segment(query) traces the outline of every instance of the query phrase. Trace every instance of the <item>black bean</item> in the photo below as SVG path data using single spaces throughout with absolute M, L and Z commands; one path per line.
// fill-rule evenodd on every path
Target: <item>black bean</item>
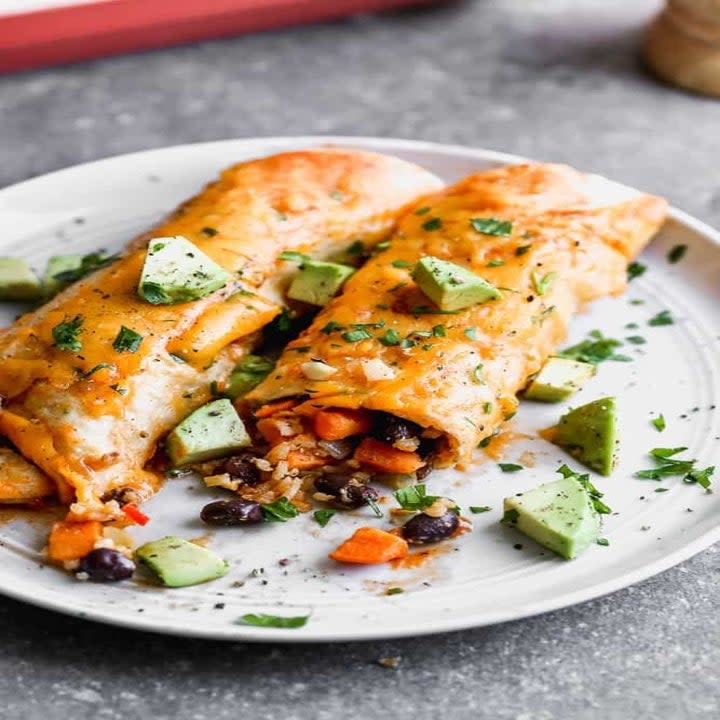
M 116 582 L 130 578 L 135 570 L 134 562 L 118 551 L 107 548 L 99 548 L 93 550 L 80 560 L 76 573 L 86 573 L 89 580 L 96 582 Z
M 229 474 L 233 480 L 239 480 L 242 484 L 252 486 L 261 483 L 261 475 L 259 470 L 256 465 L 252 462 L 256 457 L 250 453 L 241 453 L 223 460 L 216 469 L 217 474 L 224 473 Z
M 350 475 L 339 473 L 329 473 L 317 478 L 314 482 L 315 489 L 319 492 L 332 497 L 331 504 L 341 509 L 356 509 L 366 504 L 370 500 L 376 500 L 379 496 L 375 489 L 366 485 Z
M 260 503 L 239 499 L 217 501 L 207 504 L 202 510 L 200 516 L 203 521 L 208 524 L 222 526 L 233 526 L 247 524 L 254 524 L 263 522 L 263 513 Z
M 418 438 L 422 430 L 420 426 L 412 422 L 387 413 L 377 413 L 374 420 L 373 435 L 378 439 L 392 445 L 393 443 L 407 439 Z
M 436 542 L 448 538 L 457 528 L 459 524 L 459 520 L 457 514 L 448 510 L 445 514 L 439 517 L 434 517 L 424 513 L 420 513 L 411 518 L 402 528 L 403 537 L 409 542 L 415 544 L 423 544 Z
M 416 472 L 416 480 L 420 481 L 424 479 L 431 473 L 433 469 L 433 464 L 431 456 L 426 462 L 426 464 L 420 467 Z

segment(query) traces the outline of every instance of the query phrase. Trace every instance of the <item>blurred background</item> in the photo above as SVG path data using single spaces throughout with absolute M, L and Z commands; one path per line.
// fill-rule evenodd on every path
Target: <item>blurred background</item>
M 183 45 L 0 74 L 0 187 L 72 164 L 122 153 L 175 144 L 236 137 L 309 134 L 337 134 L 412 138 L 490 148 L 543 160 L 562 161 L 668 197 L 672 203 L 720 227 L 720 101 L 663 84 L 648 72 L 640 57 L 648 26 L 663 6 L 658 0 L 456 0 L 339 18 L 353 3 L 324 2 L 316 23 L 296 25 L 287 6 L 275 20 L 284 27 L 197 42 L 162 15 L 189 4 L 145 1 L 143 8 L 155 17 L 150 33 L 134 39 Z M 396 718 L 457 717 L 551 720 L 558 718 L 717 718 L 718 703 L 720 554 L 713 547 L 692 560 L 642 584 L 578 607 L 505 625 L 425 639 L 328 647 L 257 647 L 157 637 L 93 625 L 1 600 L 0 715 L 11 720 L 123 718 L 310 718 L 386 717 L 390 706 Z M 42 0 L 0 0 L 0 67 L 36 65 L 65 51 L 51 40 L 42 52 L 27 52 L 38 27 L 17 25 L 20 12 L 46 5 Z M 375 661 L 384 655 L 402 658 L 398 671 L 382 669 Z M 96 34 L 88 33 L 84 53 L 100 52 Z M 203 13 L 182 30 L 200 33 Z M 218 35 L 229 31 L 221 19 L 209 30 Z M 78 26 L 58 23 L 58 34 L 76 31 Z M 696 0 L 696 7 L 717 8 L 715 0 Z M 219 5 L 207 0 L 208 14 Z

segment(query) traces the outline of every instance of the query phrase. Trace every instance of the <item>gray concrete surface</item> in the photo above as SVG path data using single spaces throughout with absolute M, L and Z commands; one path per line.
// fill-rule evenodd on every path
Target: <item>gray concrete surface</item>
M 401 136 L 490 147 L 574 164 L 668 196 L 674 204 L 720 226 L 720 103 L 666 88 L 644 74 L 637 59 L 642 27 L 658 6 L 652 0 L 493 0 L 268 33 L 0 78 L 0 184 L 7 184 L 63 166 L 108 155 L 169 144 L 237 136 L 319 133 Z M 381 643 L 301 647 L 231 645 L 146 635 L 77 621 L 0 599 L 0 715 L 4 720 L 87 719 L 222 720 L 226 718 L 462 718 L 537 720 L 720 718 L 720 637 L 719 556 L 717 547 L 643 584 L 577 607 L 506 625 L 429 638 Z M 374 661 L 381 656 L 400 656 L 397 670 L 383 669 Z

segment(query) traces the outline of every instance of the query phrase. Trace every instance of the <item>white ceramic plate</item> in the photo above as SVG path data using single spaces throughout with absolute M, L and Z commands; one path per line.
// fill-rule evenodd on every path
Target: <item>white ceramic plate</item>
M 490 459 L 464 473 L 436 472 L 429 479 L 434 493 L 450 495 L 462 505 L 489 505 L 493 511 L 471 517 L 475 528 L 415 569 L 342 568 L 327 560 L 327 553 L 360 524 L 379 523 L 367 510 L 336 517 L 322 530 L 307 515 L 282 525 L 212 531 L 209 544 L 232 563 L 227 577 L 206 585 L 170 591 L 136 584 L 100 585 L 79 582 L 46 564 L 40 553 L 51 517 L 0 510 L 0 593 L 73 615 L 154 631 L 212 638 L 264 641 L 335 641 L 420 635 L 511 620 L 581 602 L 637 582 L 682 561 L 720 538 L 720 497 L 672 478 L 660 484 L 669 491 L 655 494 L 656 482 L 633 479 L 633 471 L 651 465 L 645 453 L 654 446 L 684 446 L 706 466 L 718 460 L 718 345 L 720 337 L 720 253 L 718 233 L 676 210 L 642 259 L 650 270 L 632 283 L 626 297 L 599 302 L 572 324 L 571 343 L 597 327 L 610 337 L 644 336 L 648 344 L 623 347 L 633 362 L 606 362 L 573 403 L 616 394 L 621 406 L 621 463 L 611 478 L 595 479 L 615 513 L 607 517 L 603 533 L 610 546 L 594 546 L 574 562 L 561 561 L 499 522 L 503 497 L 555 478 L 555 469 L 570 458 L 537 437 L 508 444 L 504 459 L 514 463 L 528 450 L 534 455 L 535 467 L 504 475 Z M 49 254 L 117 248 L 200 188 L 223 167 L 240 160 L 290 149 L 333 143 L 391 153 L 425 166 L 449 181 L 492 166 L 518 162 L 519 158 L 481 150 L 408 141 L 332 137 L 238 140 L 169 148 L 108 159 L 54 173 L 0 191 L 0 253 L 25 256 L 40 270 Z M 218 496 L 188 480 L 171 481 L 145 508 L 153 521 L 134 531 L 140 541 L 171 533 L 193 538 L 208 532 L 197 518 L 202 505 Z M 530 435 L 554 423 L 565 406 L 524 403 L 511 429 Z M 247 612 L 312 616 L 304 628 L 291 630 L 257 628 L 236 623 Z M 676 244 L 688 244 L 687 256 L 679 264 L 668 264 L 665 253 Z M 672 326 L 648 327 L 648 319 L 667 308 L 676 322 Z M 659 434 L 649 422 L 659 412 L 667 419 L 667 429 Z M 626 190 L 597 178 L 598 191 L 624 194 Z M 19 309 L 3 307 L 3 322 L 10 322 Z M 403 587 L 403 594 L 385 595 L 387 587 Z

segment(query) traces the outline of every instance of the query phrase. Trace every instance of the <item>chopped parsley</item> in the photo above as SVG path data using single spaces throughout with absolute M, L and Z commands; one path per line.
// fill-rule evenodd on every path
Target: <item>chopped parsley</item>
M 362 256 L 365 251 L 365 246 L 363 242 L 359 240 L 352 242 L 345 251 L 346 255 L 351 257 L 355 257 Z
M 383 518 L 383 513 L 374 499 L 369 497 L 366 499 L 366 503 L 371 509 L 377 518 Z
M 433 505 L 440 496 L 426 495 L 426 484 L 414 484 L 399 489 L 393 493 L 396 500 L 402 509 L 412 511 L 421 511 Z
M 265 522 L 284 522 L 299 515 L 299 511 L 287 498 L 283 496 L 271 503 L 262 503 L 261 505 L 263 516 Z
M 399 268 L 408 268 L 413 266 L 413 263 L 405 260 L 399 259 L 392 261 L 391 265 L 394 267 Z
M 89 370 L 85 372 L 80 371 L 80 377 L 83 379 L 88 379 L 97 372 L 103 369 L 113 368 L 115 366 L 109 363 L 102 362 L 96 365 Z
M 475 381 L 482 384 L 484 383 L 483 374 L 483 364 L 478 364 L 473 371 L 473 377 Z
M 75 352 L 79 352 L 82 348 L 82 343 L 78 337 L 83 331 L 82 327 L 84 320 L 81 315 L 77 315 L 71 320 L 66 320 L 53 327 L 52 334 L 55 345 L 58 349 Z
M 344 327 L 335 321 L 331 319 L 322 329 L 321 327 L 321 332 L 325 334 L 329 334 Z
M 292 327 L 292 322 L 295 317 L 295 313 L 285 306 L 282 310 L 276 321 L 277 329 L 280 333 L 288 333 Z
M 599 538 L 595 541 L 597 545 L 606 547 L 610 544 L 608 539 L 604 538 Z
M 550 288 L 557 277 L 557 273 L 553 272 L 548 273 L 541 278 L 539 273 L 533 272 L 531 276 L 534 287 L 538 295 L 543 296 Z
M 505 261 L 501 259 L 492 259 L 487 262 L 486 267 L 490 268 L 495 267 L 499 267 L 505 265 Z
M 424 206 L 414 211 L 414 214 L 419 216 L 422 215 L 426 214 L 431 210 L 431 206 Z
M 127 389 L 121 386 L 117 383 L 110 386 L 110 388 L 118 394 L 122 396 L 126 395 L 128 391 Z
M 447 334 L 445 326 L 441 324 L 437 324 L 432 329 L 432 335 L 435 337 L 446 337 Z
M 491 506 L 469 506 L 469 511 L 473 514 L 480 514 L 485 513 L 491 511 Z
M 656 463 L 656 467 L 638 471 L 633 476 L 642 479 L 660 480 L 665 477 L 676 476 L 683 476 L 683 482 L 687 484 L 698 484 L 705 489 L 709 489 L 711 483 L 710 479 L 714 473 L 716 467 L 712 466 L 702 469 L 695 468 L 695 459 L 686 460 L 675 458 L 677 454 L 687 450 L 687 447 L 653 448 L 649 454 Z
M 387 595 L 391 595 L 400 594 L 404 592 L 404 589 L 400 587 L 388 587 L 385 593 Z
M 422 229 L 426 231 L 432 231 L 441 229 L 443 225 L 441 218 L 434 217 L 428 220 L 422 224 Z
M 313 517 L 316 523 L 321 527 L 325 527 L 336 513 L 336 511 L 327 509 L 316 510 L 313 514 Z
M 264 614 L 251 614 L 240 616 L 238 623 L 260 627 L 292 629 L 303 627 L 307 622 L 310 615 L 289 617 L 287 616 L 279 616 Z
M 648 326 L 661 326 L 670 325 L 674 324 L 674 321 L 670 314 L 670 310 L 663 310 L 653 317 L 648 320 Z
M 626 341 L 630 343 L 635 345 L 639 345 L 646 344 L 646 340 L 644 337 L 635 335 L 636 336 L 630 336 L 625 338 Z
M 525 254 L 530 250 L 531 246 L 531 244 L 526 244 L 528 245 L 519 246 L 516 248 L 515 253 L 516 256 L 521 256 Z
M 78 267 L 62 271 L 54 275 L 53 279 L 63 283 L 72 283 L 83 278 L 94 271 L 107 266 L 114 262 L 118 256 L 114 255 L 107 256 L 102 253 L 92 253 L 83 256 Z
M 118 333 L 118 334 L 113 342 L 113 348 L 118 352 L 128 352 L 133 353 L 138 350 L 143 340 L 143 336 L 131 329 L 123 325 Z
M 688 248 L 688 246 L 684 244 L 678 244 L 673 247 L 667 254 L 667 259 L 669 263 L 674 264 L 680 261 L 684 256 Z
M 489 218 L 470 218 L 470 225 L 478 232 L 486 235 L 504 237 L 510 236 L 512 232 L 512 222 L 508 221 L 502 221 L 491 217 Z
M 612 512 L 611 508 L 601 501 L 603 494 L 591 483 L 589 474 L 580 474 L 570 468 L 564 464 L 556 471 L 566 478 L 573 478 L 582 485 L 589 495 L 595 510 L 600 514 L 608 514 Z
M 621 346 L 622 342 L 616 339 L 608 338 L 604 337 L 600 331 L 595 330 L 590 333 L 590 338 L 557 353 L 559 357 L 567 358 L 589 363 L 596 365 L 602 362 L 610 360 L 615 361 L 626 362 L 631 361 L 631 358 L 625 355 L 615 353 L 616 348 Z
M 519 512 L 515 509 L 509 509 L 504 512 L 501 522 L 507 524 L 515 524 L 519 518 Z
M 652 424 L 658 432 L 662 432 L 666 427 L 666 422 L 663 415 L 659 413 L 659 415 L 651 420 Z
M 384 335 L 378 338 L 380 343 L 386 346 L 394 346 L 399 345 L 401 341 L 399 335 L 396 330 L 391 328 L 386 331 Z
M 341 333 L 341 338 L 347 342 L 352 343 L 358 342 L 367 339 L 372 339 L 373 335 L 365 328 L 361 328 Z
M 517 472 L 524 469 L 524 466 L 518 464 L 508 463 L 498 463 L 498 467 L 500 468 L 502 472 L 507 473 L 512 473 Z
M 475 327 L 468 327 L 464 329 L 464 333 L 467 338 L 471 340 L 476 340 L 477 338 L 477 331 Z
M 627 268 L 627 273 L 628 281 L 630 281 L 637 277 L 641 276 L 646 272 L 647 268 L 645 265 L 638 262 L 631 262 Z
M 485 414 L 489 414 L 492 412 L 493 408 L 493 404 L 490 402 L 486 402 L 483 406 L 483 410 Z

